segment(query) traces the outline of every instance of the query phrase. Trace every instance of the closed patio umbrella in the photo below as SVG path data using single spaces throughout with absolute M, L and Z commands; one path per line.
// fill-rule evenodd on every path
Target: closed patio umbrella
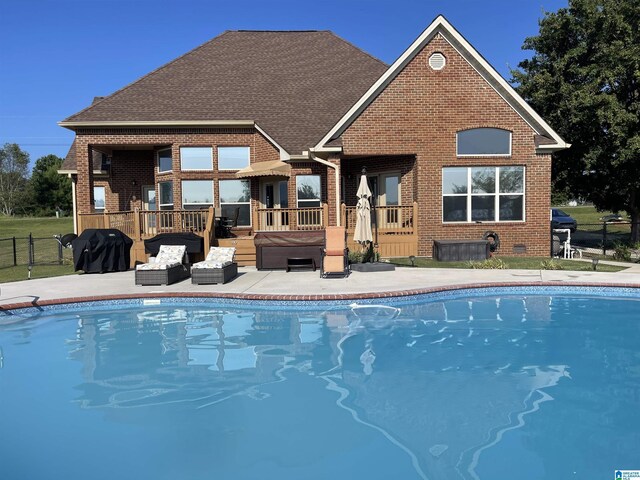
M 368 186 L 366 175 L 362 175 L 357 193 L 358 201 L 356 208 L 356 223 L 354 235 L 354 240 L 363 245 L 373 241 L 373 237 L 371 225 L 371 203 L 370 205 L 371 192 Z

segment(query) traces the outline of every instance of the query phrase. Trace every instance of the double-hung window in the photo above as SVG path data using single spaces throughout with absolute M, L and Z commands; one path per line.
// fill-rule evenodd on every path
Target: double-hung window
M 495 167 L 446 167 L 442 169 L 443 222 L 479 222 L 524 221 L 524 182 L 525 168 L 521 166 Z
M 158 183 L 159 195 L 159 204 L 160 210 L 173 210 L 173 181 L 166 181 Z
M 298 208 L 309 208 L 321 206 L 321 184 L 319 175 L 296 175 L 297 205 Z M 297 221 L 298 225 L 312 226 L 321 225 L 321 213 L 318 211 L 306 211 L 299 211 Z
M 171 149 L 164 149 L 157 152 L 158 157 L 158 172 L 161 173 L 168 172 L 172 171 L 172 153 Z
M 233 220 L 237 217 L 237 221 L 236 226 L 251 226 L 250 199 L 250 184 L 248 180 L 221 180 L 219 183 L 220 204 L 222 216 Z

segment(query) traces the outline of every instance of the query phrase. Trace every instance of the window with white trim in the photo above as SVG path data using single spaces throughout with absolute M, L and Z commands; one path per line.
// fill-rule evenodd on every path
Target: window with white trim
M 96 211 L 104 211 L 106 206 L 106 200 L 105 187 L 101 186 L 97 186 L 93 188 L 94 203 L 94 207 Z
M 173 210 L 173 181 L 167 181 L 158 183 L 159 197 L 159 204 L 160 210 Z
M 321 207 L 320 193 L 321 195 L 320 186 L 321 184 L 319 175 L 296 175 L 297 204 L 298 208 Z
M 158 173 L 168 172 L 172 171 L 172 151 L 169 147 L 169 149 L 159 150 L 157 154 L 158 156 Z
M 446 167 L 442 169 L 443 222 L 491 222 L 524 221 L 524 194 L 525 168 L 521 166 L 503 167 Z
M 250 182 L 247 180 L 219 180 L 219 186 L 220 204 L 222 216 L 231 219 L 235 219 L 238 211 L 237 226 L 251 226 L 250 191 Z
M 511 132 L 507 130 L 495 128 L 477 128 L 457 132 L 456 136 L 457 156 L 511 156 Z
M 212 147 L 181 147 L 180 150 L 181 171 L 196 170 L 212 170 L 213 166 Z
M 250 147 L 246 146 L 241 146 L 239 147 L 218 147 L 218 170 L 239 170 L 250 165 Z
M 181 184 L 182 190 L 182 209 L 187 210 L 202 209 L 213 205 L 214 198 L 213 181 L 209 180 L 183 180 Z
M 319 175 L 296 175 L 297 208 L 312 208 L 321 206 L 321 181 Z M 314 226 L 322 224 L 322 216 L 320 211 L 316 210 L 301 210 L 297 212 L 297 223 L 301 226 Z

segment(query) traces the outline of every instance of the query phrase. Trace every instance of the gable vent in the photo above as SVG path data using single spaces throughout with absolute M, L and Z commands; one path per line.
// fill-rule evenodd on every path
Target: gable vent
M 446 63 L 446 59 L 443 54 L 437 52 L 432 54 L 429 58 L 429 66 L 434 70 L 442 70 L 444 67 Z

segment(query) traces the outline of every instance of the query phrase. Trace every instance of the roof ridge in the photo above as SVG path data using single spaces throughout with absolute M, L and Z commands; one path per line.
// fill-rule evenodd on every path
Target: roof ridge
M 330 30 L 324 30 L 338 39 L 359 51 L 374 60 L 378 62 L 385 67 L 388 68 L 390 65 L 384 62 L 351 42 L 338 35 L 334 32 Z
M 75 117 L 91 109 L 95 106 L 100 104 L 105 100 L 110 99 L 138 83 L 144 79 L 149 77 L 164 69 L 191 54 L 197 51 L 216 40 L 231 32 L 230 30 L 225 30 L 224 32 L 201 44 L 185 53 L 142 76 L 136 79 L 123 87 L 108 95 L 104 96 L 99 100 L 89 105 L 83 109 L 64 119 L 62 122 L 67 122 L 70 118 Z
M 229 32 L 246 32 L 269 33 L 307 33 L 314 32 L 312 33 L 321 32 L 328 32 L 333 33 L 329 30 L 304 29 L 298 30 L 292 30 L 288 29 L 284 30 L 260 29 L 240 29 L 236 30 L 232 30 Z

